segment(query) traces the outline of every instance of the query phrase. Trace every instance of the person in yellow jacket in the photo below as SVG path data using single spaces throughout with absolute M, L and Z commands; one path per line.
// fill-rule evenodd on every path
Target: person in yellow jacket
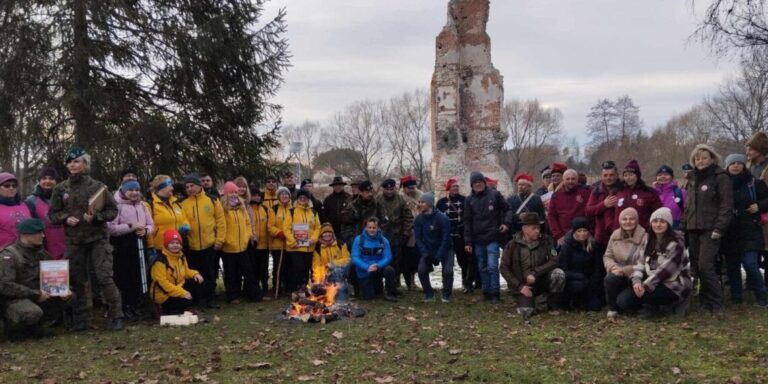
M 154 303 L 161 305 L 163 315 L 180 314 L 192 306 L 193 297 L 191 293 L 194 286 L 203 284 L 204 279 L 198 271 L 189 268 L 186 258 L 182 251 L 182 237 L 176 229 L 167 229 L 163 234 L 163 247 L 161 253 L 154 262 L 151 268 L 152 283 L 150 289 L 150 295 Z
M 269 220 L 267 208 L 263 203 L 261 192 L 256 188 L 251 188 L 250 208 L 253 214 L 254 228 L 257 235 L 257 240 L 251 254 L 251 262 L 259 289 L 263 292 L 269 291 L 268 281 L 269 244 L 270 240 L 268 236 L 268 220 Z
M 192 174 L 185 177 L 183 181 L 187 197 L 180 203 L 182 210 L 190 225 L 190 230 L 187 237 L 187 248 L 185 252 L 190 267 L 200 272 L 205 280 L 205 284 L 199 288 L 198 292 L 193 292 L 195 307 L 204 305 L 209 308 L 220 308 L 215 301 L 216 282 L 218 278 L 219 264 L 219 252 L 223 245 L 226 232 L 226 222 L 223 209 L 218 198 L 212 197 L 205 192 L 201 179 L 196 175 Z
M 287 292 L 287 272 L 286 274 L 287 256 L 285 253 L 285 234 L 283 230 L 283 225 L 292 207 L 292 203 L 289 190 L 281 186 L 277 191 L 278 203 L 268 206 L 268 229 L 270 241 L 269 248 L 273 262 L 272 290 L 278 289 L 283 292 Z
M 310 195 L 308 191 L 300 189 L 297 193 L 296 205 L 290 211 L 283 224 L 283 231 L 285 235 L 286 250 L 288 257 L 287 275 L 289 289 L 296 290 L 300 289 L 308 283 L 314 248 L 317 244 L 320 232 L 320 224 L 317 212 L 309 206 Z
M 330 223 L 326 223 L 321 226 L 319 242 L 320 246 L 315 250 L 312 261 L 312 283 L 319 283 L 325 282 L 341 284 L 336 295 L 336 302 L 344 302 L 347 298 L 347 286 L 346 279 L 351 260 L 348 248 L 345 244 L 339 244 L 336 239 L 333 227 Z
M 279 202 L 278 195 L 278 182 L 277 178 L 273 175 L 269 175 L 264 179 L 265 185 L 264 195 L 262 199 L 266 207 L 271 207 Z M 290 197 L 290 191 L 289 194 Z
M 155 226 L 153 233 L 148 238 L 148 246 L 157 250 L 163 247 L 163 235 L 167 229 L 177 229 L 183 237 L 187 235 L 190 229 L 190 226 L 177 199 L 174 195 L 173 181 L 168 175 L 156 175 L 150 184 L 152 192 L 147 202 L 147 206 L 152 215 Z M 150 250 L 150 254 L 154 253 Z
M 244 291 L 249 300 L 256 301 L 261 300 L 261 293 L 258 288 L 248 254 L 248 250 L 252 240 L 252 228 L 248 213 L 249 208 L 243 200 L 239 197 L 237 184 L 228 181 L 224 186 L 221 202 L 226 220 L 226 233 L 222 251 L 222 255 L 225 291 L 227 302 L 234 304 L 240 303 Z

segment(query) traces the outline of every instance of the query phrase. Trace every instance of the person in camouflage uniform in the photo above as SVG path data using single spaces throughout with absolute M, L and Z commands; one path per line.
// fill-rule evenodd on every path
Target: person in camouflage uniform
M 53 191 L 48 215 L 52 224 L 65 224 L 66 248 L 65 258 L 70 260 L 71 285 L 75 297 L 73 330 L 80 331 L 88 329 L 88 320 L 86 314 L 85 287 L 88 277 L 88 264 L 93 263 L 96 281 L 91 281 L 92 285 L 98 284 L 108 307 L 108 315 L 111 320 L 111 329 L 117 331 L 125 328 L 120 294 L 113 280 L 113 268 L 112 249 L 110 244 L 107 223 L 115 218 L 118 212 L 115 200 L 111 194 L 105 193 L 105 203 L 102 209 L 95 212 L 88 212 L 89 198 L 102 188 L 104 184 L 90 177 L 91 158 L 83 149 L 73 148 L 69 152 L 65 162 L 71 177 L 55 187 Z
M 12 340 L 20 340 L 27 336 L 38 337 L 44 336 L 43 318 L 56 318 L 66 306 L 72 294 L 64 298 L 58 297 L 51 297 L 40 290 L 40 261 L 53 259 L 43 246 L 44 240 L 44 223 L 38 219 L 27 219 L 15 225 L 19 236 L 15 243 L 3 249 L 0 253 L 0 307 L 5 324 L 5 332 L 7 337 Z
M 408 290 L 412 289 L 421 256 L 416 246 L 416 238 L 413 229 L 409 238 L 403 250 L 403 256 L 401 264 L 401 272 L 405 280 L 406 286 Z M 400 178 L 400 184 L 404 197 L 414 219 L 420 212 L 418 208 L 418 204 L 423 192 L 417 188 L 418 181 L 414 176 L 408 175 Z
M 382 183 L 383 193 L 377 197 L 376 202 L 379 212 L 379 217 L 381 221 L 381 228 L 385 237 L 389 240 L 392 253 L 392 265 L 396 272 L 397 279 L 394 285 L 399 286 L 399 277 L 402 272 L 403 253 L 413 233 L 414 216 L 404 196 L 397 191 L 395 179 L 387 179 Z

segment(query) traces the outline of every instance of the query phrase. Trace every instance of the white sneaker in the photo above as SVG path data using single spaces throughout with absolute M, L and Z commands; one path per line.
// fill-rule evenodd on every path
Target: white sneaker
M 618 312 L 616 311 L 609 310 L 607 313 L 607 318 L 610 320 L 612 320 L 618 317 Z

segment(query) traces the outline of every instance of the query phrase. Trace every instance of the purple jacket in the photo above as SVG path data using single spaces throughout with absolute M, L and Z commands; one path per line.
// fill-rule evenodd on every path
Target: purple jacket
M 0 249 L 12 244 L 17 240 L 16 224 L 23 220 L 31 217 L 31 215 L 27 205 L 23 203 L 18 195 L 13 199 L 0 199 Z
M 675 223 L 677 223 L 681 220 L 683 213 L 681 206 L 684 208 L 687 196 L 687 191 L 684 189 L 679 187 L 676 181 L 672 180 L 669 184 L 656 184 L 656 189 L 663 206 L 670 209 Z M 679 189 L 679 194 L 682 195 L 682 201 L 676 201 L 675 187 Z
M 45 192 L 37 185 L 35 190 L 26 200 L 28 204 L 33 204 L 35 212 L 35 216 L 44 222 L 45 226 L 44 232 L 45 236 L 45 245 L 46 249 L 54 260 L 59 260 L 64 258 L 66 245 L 65 240 L 65 230 L 63 225 L 56 225 L 51 223 L 48 215 L 50 190 L 46 197 Z
M 143 201 L 133 202 L 129 200 L 118 190 L 113 194 L 118 208 L 118 216 L 112 221 L 108 223 L 110 235 L 114 237 L 129 234 L 134 232 L 132 226 L 138 223 L 144 224 L 148 234 L 152 232 L 154 228 L 154 223 L 152 217 Z

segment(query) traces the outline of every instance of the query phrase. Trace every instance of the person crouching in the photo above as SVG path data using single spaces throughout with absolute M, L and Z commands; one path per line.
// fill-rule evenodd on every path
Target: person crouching
M 360 285 L 361 297 L 366 300 L 372 300 L 379 292 L 384 291 L 384 300 L 394 302 L 398 301 L 395 290 L 395 283 L 396 273 L 391 264 L 392 260 L 392 253 L 389 240 L 385 238 L 379 228 L 379 220 L 375 217 L 371 217 L 366 220 L 364 231 L 354 239 L 351 251 L 352 260 L 356 267 L 356 273 Z M 382 290 L 382 277 L 385 281 L 385 286 Z
M 319 240 L 320 246 L 314 252 L 312 263 L 312 283 L 323 283 L 323 282 L 340 284 L 336 297 L 336 302 L 342 302 L 346 301 L 348 295 L 346 278 L 350 263 L 350 254 L 346 245 L 337 243 L 333 227 L 330 223 L 325 223 L 321 228 L 321 232 Z
M 512 239 L 503 249 L 500 270 L 517 302 L 518 311 L 525 319 L 533 315 L 535 304 L 535 296 L 542 294 L 548 294 L 547 302 L 550 307 L 555 303 L 565 284 L 565 274 L 562 269 L 557 268 L 558 262 L 557 254 L 552 237 L 541 233 L 541 220 L 536 212 L 521 213 L 520 219 L 522 231 L 514 235 Z
M 150 296 L 155 303 L 162 306 L 163 315 L 181 314 L 192 306 L 191 284 L 201 284 L 205 281 L 199 272 L 189 268 L 186 258 L 182 252 L 182 237 L 176 229 L 169 229 L 164 232 L 164 239 L 162 251 L 153 264 L 151 270 L 152 283 L 150 291 Z

